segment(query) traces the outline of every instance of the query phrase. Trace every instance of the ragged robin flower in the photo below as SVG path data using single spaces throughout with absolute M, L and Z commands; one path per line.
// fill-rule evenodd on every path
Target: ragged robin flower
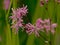
M 40 0 L 40 5 L 41 7 L 44 6 L 45 3 L 48 4 L 48 0 Z
M 45 19 L 43 20 L 40 18 L 36 20 L 36 22 L 35 25 L 32 24 L 31 23 L 29 23 L 25 25 L 26 33 L 30 35 L 33 33 L 35 34 L 35 36 L 38 36 L 39 37 L 39 33 L 40 31 L 45 32 L 45 29 L 48 34 L 51 31 L 52 34 L 54 34 L 55 33 L 55 29 L 57 25 L 56 23 L 51 23 L 50 19 Z M 50 23 L 51 23 L 51 24 Z
M 27 6 L 22 5 L 24 6 L 22 7 L 17 9 L 13 9 L 12 7 L 12 16 L 9 17 L 12 19 L 12 24 L 11 22 L 12 26 L 11 25 L 12 30 L 14 30 L 16 32 L 18 32 L 19 28 L 23 27 L 23 19 L 22 19 L 24 15 L 25 17 L 28 12 Z
M 50 30 L 53 35 L 55 31 L 54 29 L 58 26 L 57 25 L 56 23 L 51 23 L 50 19 L 46 19 L 44 20 L 45 24 L 44 22 L 44 27 L 47 33 L 48 33 Z

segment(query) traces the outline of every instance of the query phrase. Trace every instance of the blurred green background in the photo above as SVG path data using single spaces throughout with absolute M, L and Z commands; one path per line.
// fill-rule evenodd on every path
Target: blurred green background
M 35 37 L 33 34 L 29 36 L 25 32 L 21 32 L 20 30 L 18 34 L 15 35 L 10 28 L 10 25 L 11 23 L 9 22 L 9 17 L 11 14 L 12 11 L 11 11 L 11 8 L 18 8 L 18 7 L 22 7 L 23 4 L 28 6 L 28 14 L 27 14 L 27 18 L 25 17 L 26 18 L 25 21 L 27 23 L 29 19 L 29 22 L 31 22 L 32 24 L 34 24 L 34 22 L 36 22 L 36 19 L 38 19 L 38 18 L 46 19 L 46 18 L 50 18 L 52 20 L 52 22 L 56 22 L 59 25 L 57 26 L 55 35 L 53 36 L 51 35 L 49 36 L 51 42 L 50 42 L 50 45 L 60 45 L 60 4 L 55 2 L 54 0 L 49 0 L 48 4 L 46 5 L 45 3 L 43 7 L 40 6 L 40 0 L 10 0 L 10 5 L 9 5 L 9 9 L 8 10 L 3 9 L 4 7 L 3 7 L 3 2 L 4 0 L 0 0 L 0 45 L 49 45 L 49 44 L 47 44 L 45 42 L 49 38 L 45 36 L 45 34 L 42 34 L 43 35 L 43 37 L 39 37 L 39 38 Z M 46 8 L 48 8 L 46 9 Z M 43 38 L 44 37 L 44 38 Z

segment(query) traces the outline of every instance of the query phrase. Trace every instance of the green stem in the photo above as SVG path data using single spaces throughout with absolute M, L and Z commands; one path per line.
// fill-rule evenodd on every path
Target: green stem
M 8 18 L 10 10 L 12 4 L 12 0 L 10 2 L 10 3 L 7 14 L 6 15 L 6 20 L 8 20 Z M 6 13 L 6 10 L 5 11 Z
M 10 30 L 10 25 L 8 24 L 8 16 L 9 16 L 10 8 L 11 8 L 12 0 L 10 1 L 10 5 L 9 5 L 8 11 L 6 15 L 6 27 L 5 27 L 5 30 L 6 30 L 6 45 L 12 45 L 12 43 L 11 43 L 11 30 Z M 7 11 L 5 10 L 5 11 Z M 6 12 L 5 13 L 6 13 Z

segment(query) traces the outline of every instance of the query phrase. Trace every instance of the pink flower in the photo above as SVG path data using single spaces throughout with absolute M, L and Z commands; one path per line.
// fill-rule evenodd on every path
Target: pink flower
M 40 6 L 42 7 L 42 6 L 44 6 L 45 3 L 46 2 L 46 4 L 48 4 L 48 0 L 40 0 Z M 44 1 L 46 1 L 44 2 Z
M 24 7 L 24 5 L 22 8 L 14 9 L 12 8 L 13 13 L 11 14 L 14 16 L 16 16 L 16 18 L 22 18 L 24 15 L 25 17 L 28 12 L 27 6 Z
M 50 19 L 44 19 L 44 23 L 48 25 L 50 25 Z
M 8 9 L 10 4 L 10 0 L 4 0 L 4 8 L 7 10 Z
M 60 0 L 57 0 L 58 3 L 60 3 Z
M 26 33 L 30 35 L 33 33 L 36 34 L 34 35 L 39 37 L 39 30 L 36 29 L 35 26 L 30 23 L 29 23 L 25 25 Z
M 20 16 L 17 17 L 26 16 L 27 12 L 28 14 L 27 4 L 25 7 L 24 4 L 22 8 L 18 8 L 17 10 L 17 14 Z
M 50 19 L 47 19 L 43 20 L 39 18 L 39 20 L 38 18 L 35 25 L 33 25 L 30 23 L 29 23 L 25 25 L 26 33 L 30 35 L 30 34 L 34 33 L 36 37 L 37 35 L 39 38 L 39 33 L 40 31 L 44 32 L 46 29 L 46 31 L 48 34 L 50 30 L 53 35 L 55 32 L 54 28 L 55 29 L 57 25 L 56 23 L 51 24 L 51 23 Z
M 57 26 L 56 22 L 55 24 L 54 22 L 51 26 L 51 31 L 53 35 L 55 33 L 55 29 Z
M 54 22 L 51 26 L 54 28 L 58 27 L 57 26 L 56 22 L 55 24 Z
M 44 21 L 43 20 L 39 18 L 39 20 L 38 18 L 35 25 L 36 29 L 41 31 L 45 28 L 43 27 Z
M 50 29 L 50 19 L 44 19 L 44 28 L 45 28 L 48 33 Z
M 48 3 L 48 0 L 45 0 L 46 4 Z
M 30 34 L 29 35 L 33 33 L 35 29 L 34 25 L 33 25 L 30 23 L 29 23 L 25 25 L 26 33 Z
M 44 27 L 47 33 L 50 31 L 50 25 L 45 25 L 44 23 Z
M 55 30 L 54 29 L 56 28 L 57 24 L 55 23 L 52 24 L 50 20 L 49 19 L 45 19 L 44 22 L 45 22 L 44 27 L 45 28 L 47 32 L 52 31 L 50 32 L 54 34 Z
M 23 20 L 23 18 L 22 20 L 23 16 L 26 16 L 28 8 L 27 10 L 27 6 L 23 7 L 25 6 L 22 7 L 17 9 L 13 9 L 12 7 L 12 16 L 9 17 L 12 19 L 12 23 L 10 24 L 12 24 L 11 28 L 15 30 L 17 33 L 19 29 L 19 28 L 23 27 L 23 23 L 24 25 Z
M 42 0 L 40 0 L 40 6 L 43 6 L 44 5 L 44 1 Z

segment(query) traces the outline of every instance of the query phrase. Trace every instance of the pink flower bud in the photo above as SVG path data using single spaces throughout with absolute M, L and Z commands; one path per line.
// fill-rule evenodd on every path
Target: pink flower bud
M 40 6 L 42 7 L 44 5 L 44 1 L 42 0 L 40 0 Z
M 7 10 L 9 8 L 10 4 L 10 0 L 4 0 L 4 8 Z
M 30 23 L 29 23 L 25 25 L 26 31 L 29 35 L 34 32 L 34 28 L 35 29 L 33 25 Z

